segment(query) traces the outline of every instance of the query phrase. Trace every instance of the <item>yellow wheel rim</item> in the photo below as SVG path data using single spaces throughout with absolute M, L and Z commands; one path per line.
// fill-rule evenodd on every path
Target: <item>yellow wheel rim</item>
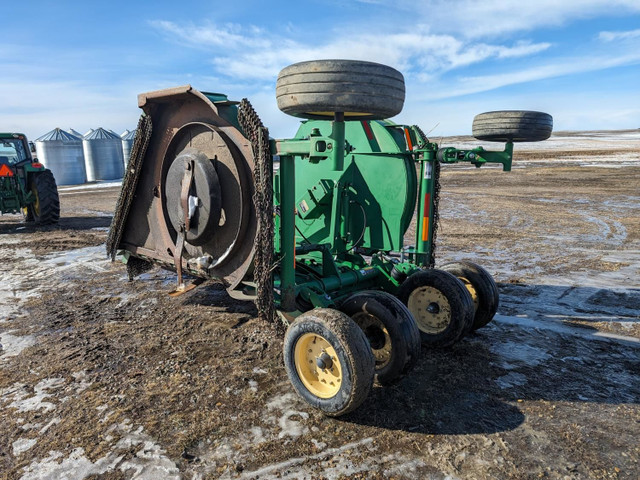
M 368 340 L 373 352 L 375 360 L 375 368 L 378 369 L 385 367 L 390 362 L 392 355 L 392 348 L 391 339 L 388 331 L 382 321 L 377 317 L 368 313 L 362 312 L 351 317 L 365 334 Z
M 31 190 L 35 198 L 35 203 L 34 201 L 33 206 L 34 212 L 36 216 L 40 216 L 40 205 L 38 192 L 34 184 L 32 186 Z
M 443 332 L 449 326 L 451 319 L 451 307 L 447 299 L 442 292 L 435 288 L 430 286 L 424 286 L 414 289 L 411 293 L 408 300 L 408 307 L 416 320 L 419 329 L 425 333 L 436 334 Z
M 462 281 L 464 285 L 469 292 L 473 301 L 474 309 L 477 312 L 479 305 L 479 301 L 478 294 L 476 289 L 470 281 L 466 278 L 462 277 L 458 277 L 458 279 Z
M 294 353 L 294 359 L 296 370 L 300 379 L 309 392 L 320 398 L 330 398 L 336 395 L 340 390 L 342 381 L 342 368 L 335 350 L 331 344 L 322 336 L 312 333 L 305 333 L 296 342 Z

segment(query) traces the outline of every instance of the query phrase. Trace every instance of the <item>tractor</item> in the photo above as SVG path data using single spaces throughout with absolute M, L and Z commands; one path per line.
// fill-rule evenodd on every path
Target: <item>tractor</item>
M 176 295 L 189 290 L 204 278 L 222 281 L 232 297 L 255 302 L 260 317 L 284 326 L 284 362 L 291 384 L 303 399 L 329 416 L 340 416 L 360 406 L 375 382 L 383 386 L 396 383 L 419 359 L 421 348 L 447 347 L 491 321 L 499 304 L 498 288 L 488 271 L 466 260 L 434 268 L 441 165 L 466 162 L 477 167 L 493 162 L 510 171 L 514 142 L 545 140 L 552 133 L 552 116 L 530 110 L 489 112 L 475 116 L 472 130 L 477 139 L 505 143 L 503 150 L 442 148 L 430 141 L 418 126 L 399 125 L 387 119 L 401 112 L 405 95 L 404 77 L 396 69 L 375 63 L 349 60 L 316 60 L 292 65 L 281 70 L 275 87 L 279 110 L 303 120 L 293 139 L 273 140 L 248 100 L 230 101 L 226 95 L 199 91 L 188 85 L 139 95 L 138 102 L 143 111 L 106 245 L 113 260 L 119 253 L 132 278 L 156 264 L 177 273 Z M 415 220 L 416 238 L 412 244 L 405 245 L 405 234 Z
M 25 221 L 45 225 L 57 223 L 60 215 L 60 205 L 56 182 L 52 172 L 39 162 L 32 155 L 32 148 L 25 135 L 18 133 L 0 133 L 0 214 L 23 212 Z

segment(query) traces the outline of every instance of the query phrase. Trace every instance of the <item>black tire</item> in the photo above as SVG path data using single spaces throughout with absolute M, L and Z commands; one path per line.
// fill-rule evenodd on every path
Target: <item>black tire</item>
M 44 171 L 33 174 L 30 187 L 36 198 L 36 201 L 28 206 L 29 213 L 27 213 L 27 217 L 31 216 L 36 223 L 42 225 L 46 225 L 58 223 L 60 215 L 60 205 L 56 182 L 51 170 L 44 170 Z
M 362 291 L 351 295 L 341 303 L 340 310 L 349 316 L 364 332 L 370 344 L 375 360 L 375 380 L 382 385 L 390 385 L 396 382 L 414 366 L 420 354 L 420 336 L 415 320 L 405 305 L 392 295 L 382 291 Z
M 415 319 L 421 334 L 422 344 L 431 347 L 447 347 L 461 339 L 470 329 L 473 323 L 474 311 L 472 299 L 468 291 L 460 280 L 450 273 L 435 269 L 429 269 L 414 273 L 405 280 L 398 291 L 398 298 L 408 307 Z
M 507 142 L 534 142 L 546 140 L 550 137 L 553 129 L 553 121 L 552 116 L 546 113 L 534 111 L 494 111 L 476 115 L 473 121 L 472 131 L 473 135 L 476 139 L 484 141 Z
M 454 275 L 461 280 L 471 295 L 474 306 L 475 313 L 472 328 L 473 331 L 486 326 L 493 318 L 499 305 L 499 292 L 496 284 L 493 278 L 485 269 L 474 263 L 467 261 L 459 261 L 450 263 L 440 266 L 441 269 Z
M 395 116 L 401 112 L 404 103 L 405 93 L 404 76 L 392 67 L 371 62 L 347 60 L 316 60 L 293 64 L 283 69 L 279 74 L 276 85 L 276 96 L 278 107 L 283 112 L 296 117 L 325 119 L 334 117 L 334 112 L 343 112 L 346 119 L 381 119 Z
M 289 327 L 284 338 L 284 361 L 288 376 L 297 393 L 308 403 L 329 416 L 339 416 L 354 410 L 365 400 L 373 385 L 375 364 L 373 354 L 365 334 L 346 314 L 333 309 L 315 309 L 300 315 Z M 331 379 L 335 379 L 337 385 L 333 384 Z M 328 378 L 328 382 L 321 381 Z

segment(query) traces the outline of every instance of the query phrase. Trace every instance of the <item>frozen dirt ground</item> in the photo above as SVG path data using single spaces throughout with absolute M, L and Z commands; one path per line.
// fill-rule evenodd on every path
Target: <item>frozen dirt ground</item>
M 283 368 L 279 333 L 256 319 L 254 305 L 231 300 L 222 286 L 211 282 L 178 298 L 167 297 L 175 275 L 156 269 L 129 283 L 123 265 L 106 260 L 104 244 L 119 188 L 111 183 L 87 188 L 61 188 L 62 218 L 58 227 L 36 228 L 23 224 L 17 214 L 0 217 L 0 463 L 0 479 L 183 479 L 500 478 L 640 478 L 640 196 L 640 133 L 632 131 L 559 134 L 546 143 L 517 146 L 513 173 L 502 173 L 498 169 L 443 166 L 438 262 L 469 258 L 489 269 L 498 281 L 502 300 L 495 322 L 446 351 L 423 351 L 418 367 L 394 387 L 376 387 L 359 410 L 337 420 L 324 417 L 296 397 Z M 446 145 L 470 140 L 458 137 Z

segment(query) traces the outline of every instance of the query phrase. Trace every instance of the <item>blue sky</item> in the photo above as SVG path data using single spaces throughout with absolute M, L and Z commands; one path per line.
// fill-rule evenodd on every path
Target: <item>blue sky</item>
M 499 109 L 533 109 L 552 113 L 556 130 L 579 130 L 640 128 L 640 0 L 538 0 L 532 3 L 519 0 L 411 0 L 318 0 L 291 2 L 258 0 L 121 2 L 58 2 L 25 0 L 3 6 L 0 44 L 4 53 L 0 78 L 0 131 L 22 131 L 33 139 L 58 126 L 83 131 L 100 126 L 120 132 L 135 127 L 138 118 L 137 93 L 189 83 L 198 89 L 226 93 L 233 99 L 249 98 L 274 137 L 293 136 L 298 121 L 278 111 L 275 101 L 275 80 L 280 69 L 298 61 L 325 58 L 363 59 L 391 65 L 404 73 L 407 90 L 404 111 L 393 119 L 399 123 L 418 124 L 434 135 L 469 134 L 474 114 Z

